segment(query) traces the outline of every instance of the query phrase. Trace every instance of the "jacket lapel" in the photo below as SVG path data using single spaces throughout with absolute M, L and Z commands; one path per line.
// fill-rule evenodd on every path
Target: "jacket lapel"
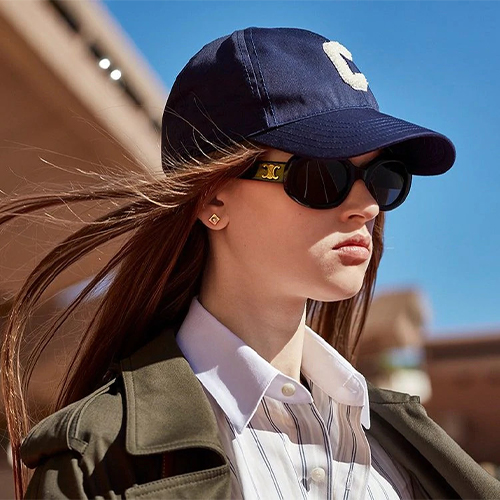
M 472 499 L 485 498 L 500 498 L 500 483 L 490 475 L 480 466 L 428 416 L 418 397 L 376 388 L 368 384 L 372 422 L 369 432 L 374 436 L 388 453 L 417 477 L 419 481 L 432 498 L 448 499 L 455 498 Z
M 126 396 L 127 423 L 126 428 L 126 448 L 129 453 L 136 455 L 159 453 L 181 449 L 199 447 L 211 449 L 223 457 L 225 463 L 225 455 L 218 436 L 218 428 L 213 412 L 201 386 L 182 354 L 176 343 L 173 330 L 166 330 L 153 340 L 121 363 Z

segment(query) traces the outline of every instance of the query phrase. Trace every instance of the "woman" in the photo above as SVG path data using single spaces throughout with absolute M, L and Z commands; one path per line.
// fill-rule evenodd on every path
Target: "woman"
M 408 194 L 412 174 L 433 175 L 447 171 L 456 159 L 453 145 L 445 136 L 381 113 L 366 80 L 343 45 L 305 30 L 248 28 L 209 43 L 189 61 L 177 78 L 164 110 L 161 155 L 166 178 L 125 184 L 123 178 L 110 187 L 13 201 L 3 206 L 3 220 L 65 202 L 92 199 L 123 199 L 124 205 L 71 236 L 44 259 L 30 277 L 16 300 L 3 346 L 3 377 L 18 496 L 24 489 L 21 461 L 34 470 L 25 498 L 429 498 L 500 498 L 500 485 L 428 418 L 416 397 L 369 387 L 351 364 L 369 303 L 382 250 L 383 212 L 396 208 Z M 47 335 L 51 335 L 105 277 L 112 279 L 65 380 L 55 413 L 41 422 L 22 440 L 28 429 L 16 361 L 25 322 L 41 293 L 59 272 L 103 242 L 130 232 L 129 239 Z

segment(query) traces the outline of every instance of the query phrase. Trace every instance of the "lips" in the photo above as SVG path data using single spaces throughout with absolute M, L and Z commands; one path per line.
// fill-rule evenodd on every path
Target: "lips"
M 363 265 L 370 260 L 371 254 L 371 237 L 359 234 L 348 238 L 338 243 L 333 249 L 333 250 L 337 255 L 343 265 L 348 266 L 354 266 Z
M 369 236 L 359 235 L 355 235 L 337 244 L 333 249 L 339 249 L 345 247 L 363 247 L 369 250 L 371 246 L 371 239 Z

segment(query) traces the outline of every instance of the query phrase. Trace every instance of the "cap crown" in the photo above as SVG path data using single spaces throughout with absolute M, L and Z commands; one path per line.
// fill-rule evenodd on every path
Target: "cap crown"
M 162 150 L 169 152 L 195 152 L 199 146 L 206 150 L 204 141 L 200 141 L 200 133 L 210 141 L 224 144 L 228 142 L 226 136 L 237 141 L 279 126 L 323 113 L 354 108 L 369 108 L 378 110 L 378 105 L 370 89 L 354 89 L 353 84 L 345 81 L 335 63 L 325 50 L 324 44 L 336 44 L 317 34 L 306 30 L 291 28 L 247 28 L 218 39 L 204 46 L 188 63 L 176 79 L 167 102 L 163 119 Z M 360 73 L 355 64 L 337 50 L 340 44 L 329 46 L 335 53 L 348 76 Z M 193 127 L 199 131 L 194 134 Z

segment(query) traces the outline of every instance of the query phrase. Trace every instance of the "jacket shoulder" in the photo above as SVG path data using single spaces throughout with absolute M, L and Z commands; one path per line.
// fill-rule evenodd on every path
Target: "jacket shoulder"
M 115 441 L 122 427 L 123 415 L 123 400 L 121 388 L 121 378 L 112 380 L 84 398 L 65 407 L 44 419 L 34 426 L 23 441 L 21 448 L 21 457 L 24 463 L 30 468 L 38 467 L 46 458 L 71 450 L 80 455 L 84 454 L 92 439 L 98 438 L 106 448 Z
M 412 473 L 432 498 L 462 498 L 487 499 L 500 498 L 500 482 L 491 476 L 436 423 L 428 415 L 418 396 L 377 388 L 368 384 L 369 389 L 372 425 L 368 431 L 392 457 Z

